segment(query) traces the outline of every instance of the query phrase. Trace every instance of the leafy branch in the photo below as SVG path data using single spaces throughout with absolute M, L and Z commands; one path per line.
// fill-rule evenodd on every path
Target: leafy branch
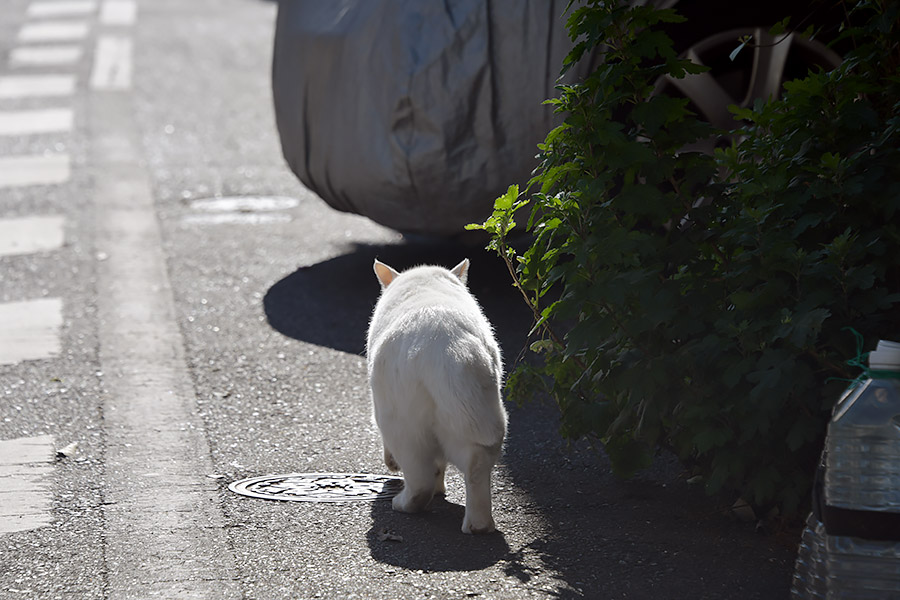
M 683 77 L 704 69 L 677 56 L 663 27 L 682 20 L 674 11 L 592 0 L 570 12 L 567 25 L 575 45 L 562 70 L 602 47 L 603 63 L 582 82 L 558 86 L 559 96 L 548 101 L 566 120 L 539 145 L 540 166 L 523 194 L 516 185 L 495 201 L 493 214 L 484 222 L 467 228 L 485 231 L 534 318 L 534 360 L 520 362 L 506 383 L 511 394 L 524 398 L 540 385 L 558 404 L 565 435 L 600 439 L 616 473 L 627 476 L 648 465 L 654 449 L 671 449 L 711 493 L 725 491 L 743 497 L 762 513 L 777 505 L 784 515 L 796 514 L 806 498 L 832 404 L 841 388 L 855 343 L 842 328 L 850 324 L 868 339 L 900 337 L 900 265 L 891 249 L 900 244 L 900 77 L 900 4 L 879 0 L 861 0 L 846 12 L 855 19 L 843 27 L 855 48 L 840 68 L 785 83 L 783 98 L 747 109 L 731 108 L 747 126 L 729 134 L 738 141 L 711 156 L 682 150 L 715 132 L 690 111 L 686 100 L 653 93 L 660 76 Z M 510 244 L 518 213 L 529 208 L 521 255 Z

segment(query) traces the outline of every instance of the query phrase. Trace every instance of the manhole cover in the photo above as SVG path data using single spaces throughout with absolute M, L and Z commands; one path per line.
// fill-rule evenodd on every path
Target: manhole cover
M 262 225 L 266 224 L 290 222 L 292 218 L 291 214 L 276 211 L 288 210 L 297 207 L 301 202 L 296 198 L 276 196 L 238 196 L 234 197 L 219 197 L 194 200 L 190 204 L 191 209 L 196 213 L 183 216 L 181 220 L 184 225 L 224 225 L 228 224 L 247 225 Z
M 280 213 L 253 213 L 236 212 L 232 213 L 198 214 L 187 215 L 182 218 L 182 223 L 189 225 L 261 225 L 290 222 L 292 219 L 291 215 Z
M 231 491 L 245 496 L 286 501 L 333 502 L 354 501 L 358 500 L 365 501 L 390 498 L 401 492 L 403 479 L 401 477 L 367 474 L 329 473 L 300 473 L 296 474 L 274 475 L 250 478 L 231 483 L 228 487 Z
M 234 197 L 220 197 L 195 200 L 191 202 L 191 208 L 198 211 L 217 212 L 229 212 L 233 211 L 244 212 L 273 211 L 290 209 L 299 206 L 299 200 L 289 197 L 275 196 L 271 197 L 259 196 L 238 196 Z

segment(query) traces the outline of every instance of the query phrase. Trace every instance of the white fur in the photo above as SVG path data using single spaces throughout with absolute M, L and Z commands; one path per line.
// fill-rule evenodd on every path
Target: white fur
M 492 328 L 465 284 L 469 262 L 465 260 L 452 270 L 431 266 L 416 267 L 401 274 L 376 260 L 374 267 L 383 289 L 371 319 L 367 347 L 368 371 L 375 419 L 382 435 L 386 465 L 392 470 L 403 470 L 405 488 L 393 500 L 393 509 L 412 513 L 426 508 L 434 494 L 444 494 L 444 471 L 448 463 L 455 465 L 466 477 L 466 510 L 461 531 L 469 534 L 494 531 L 491 509 L 490 476 L 501 450 L 506 431 L 506 415 L 501 399 L 502 359 Z

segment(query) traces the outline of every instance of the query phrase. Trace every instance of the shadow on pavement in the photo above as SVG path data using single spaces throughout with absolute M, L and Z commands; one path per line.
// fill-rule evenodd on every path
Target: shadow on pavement
M 474 536 L 465 535 L 460 532 L 464 511 L 464 507 L 436 497 L 427 510 L 420 514 L 412 515 L 394 512 L 389 502 L 377 502 L 372 505 L 373 526 L 366 536 L 372 557 L 380 562 L 408 569 L 432 572 L 453 572 L 482 570 L 510 557 L 510 548 L 502 533 Z
M 471 262 L 468 285 L 496 329 L 508 365 L 521 350 L 529 323 L 529 312 L 511 285 L 508 273 L 499 258 L 479 248 L 450 243 L 435 242 L 394 245 L 355 245 L 350 253 L 314 265 L 302 267 L 272 286 L 263 299 L 267 320 L 274 329 L 291 338 L 353 354 L 363 354 L 369 318 L 379 295 L 379 286 L 372 269 L 374 258 L 378 259 L 401 271 L 420 264 L 436 264 L 451 268 L 467 257 Z

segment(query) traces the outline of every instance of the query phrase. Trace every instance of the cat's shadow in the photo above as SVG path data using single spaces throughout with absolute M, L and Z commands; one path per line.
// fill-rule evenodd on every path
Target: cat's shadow
M 501 561 L 512 562 L 510 548 L 503 534 L 498 531 L 489 534 L 467 535 L 460 531 L 465 508 L 461 505 L 449 502 L 442 497 L 436 497 L 424 512 L 411 515 L 393 511 L 390 502 L 373 502 L 371 514 L 373 525 L 366 536 L 372 557 L 377 561 L 406 569 L 430 572 L 466 571 L 482 570 Z

